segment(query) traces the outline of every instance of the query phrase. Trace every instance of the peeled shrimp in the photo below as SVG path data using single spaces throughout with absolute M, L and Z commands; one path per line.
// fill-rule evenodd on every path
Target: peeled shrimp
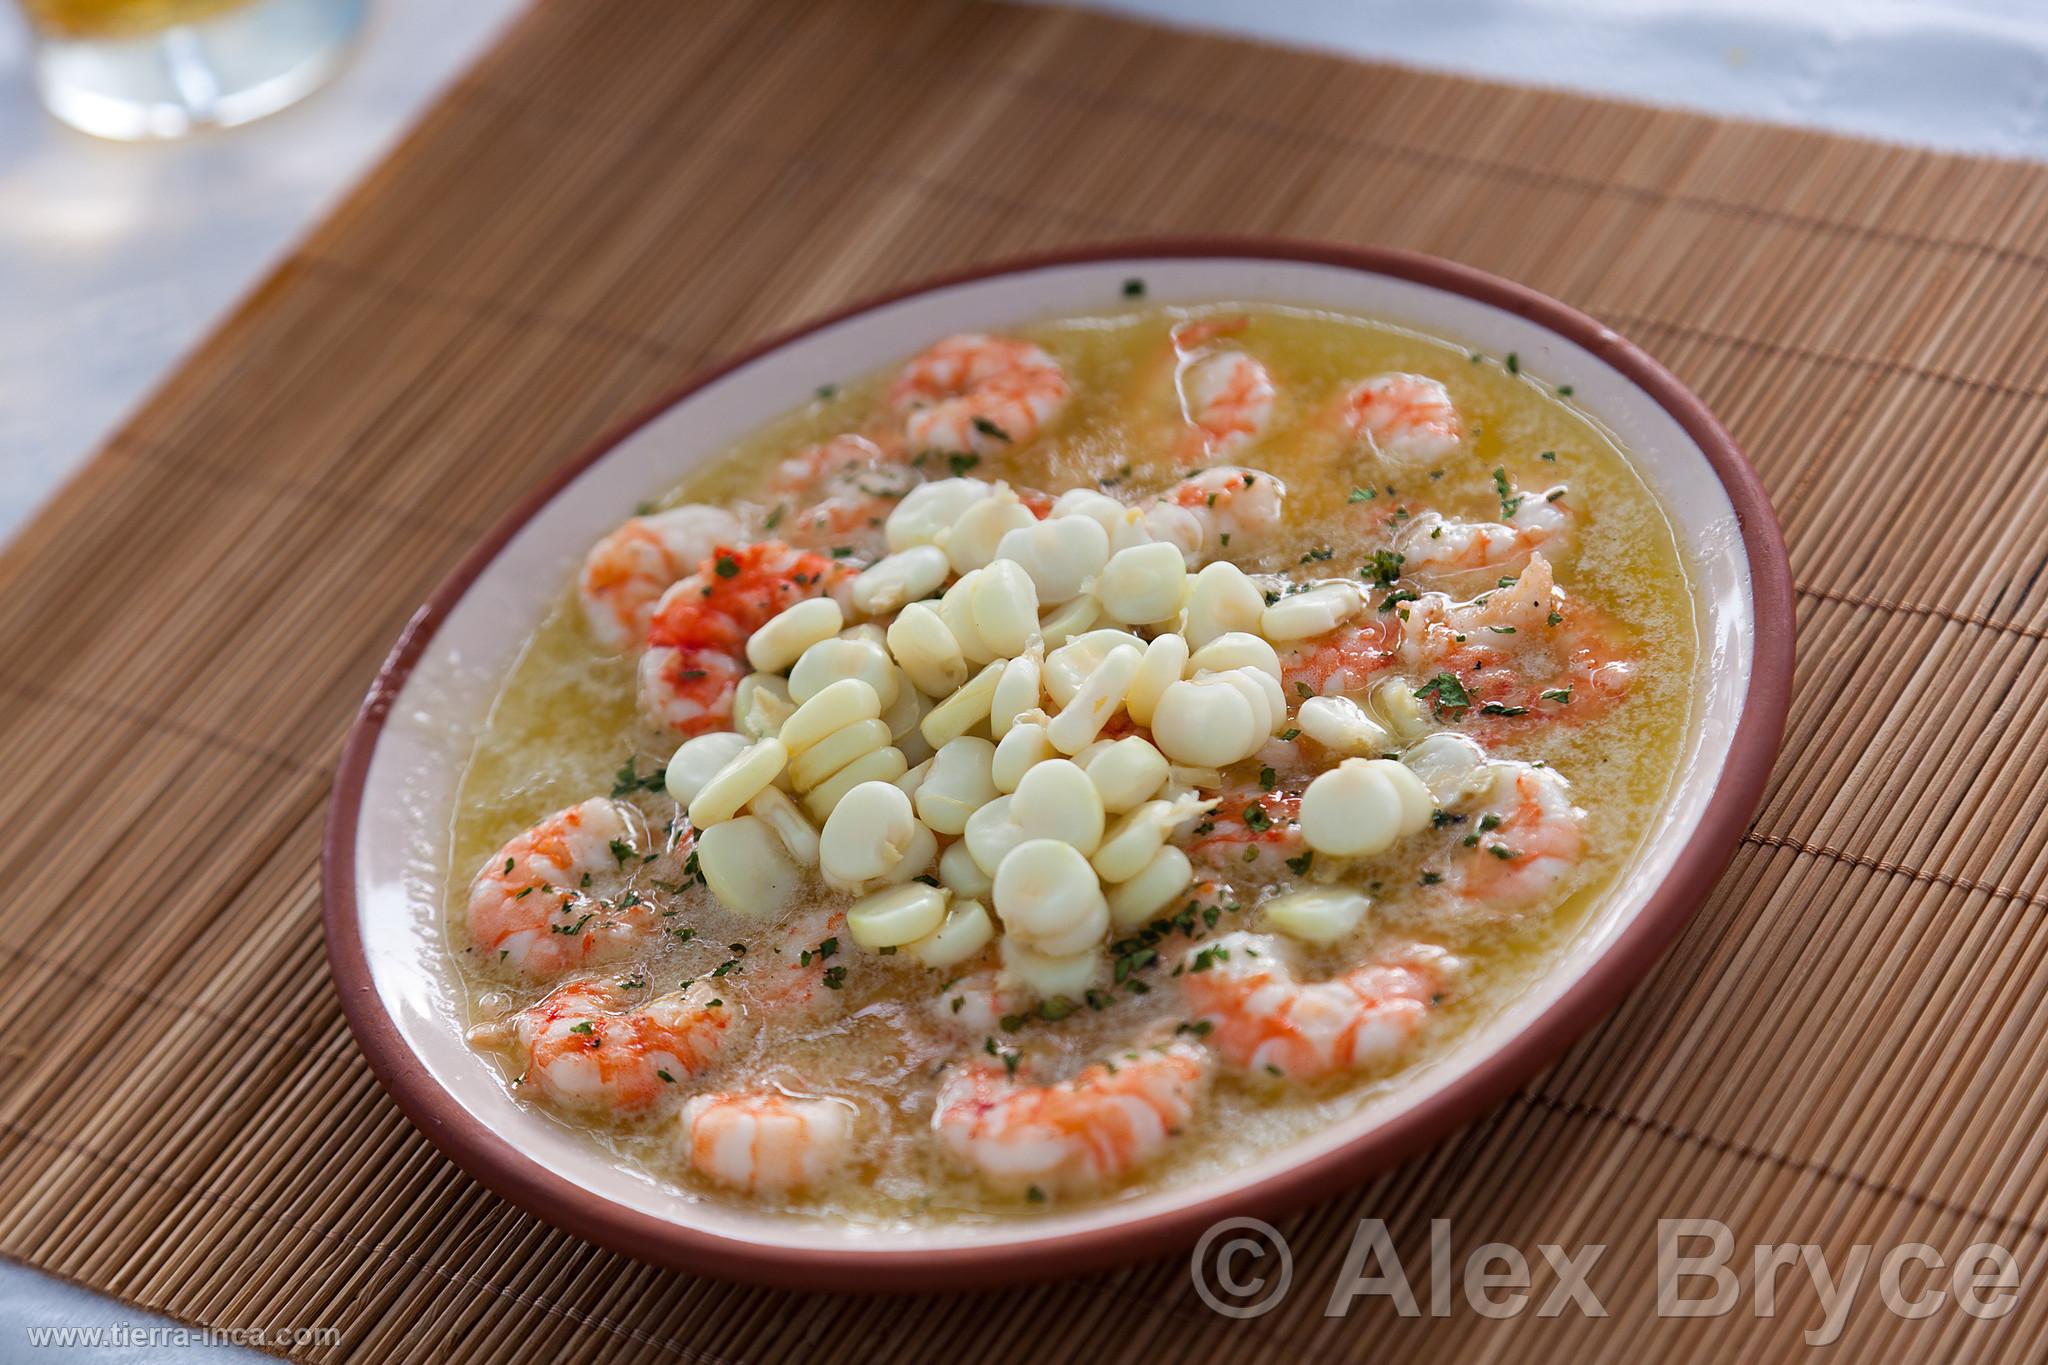
M 1547 495 L 1516 495 L 1515 509 L 1505 522 L 1472 522 L 1446 517 L 1428 510 L 1404 524 L 1396 542 L 1409 572 L 1444 573 L 1498 570 L 1511 567 L 1530 553 L 1558 538 L 1569 528 L 1569 516 L 1561 503 Z
M 959 1038 L 977 1040 L 997 1033 L 1003 1017 L 1021 1013 L 1033 1004 L 1030 994 L 1003 989 L 996 969 L 985 969 L 949 982 L 928 1004 L 931 1018 L 941 1031 Z
M 785 1193 L 815 1184 L 843 1167 L 852 1155 L 855 1111 L 843 1101 L 795 1097 L 772 1091 L 699 1095 L 685 1102 L 681 1117 L 682 1140 L 687 1163 L 708 1180 L 749 1193 Z
M 788 606 L 839 587 L 851 571 L 824 555 L 797 550 L 779 540 L 732 548 L 719 546 L 695 571 L 670 587 L 660 600 L 648 630 L 649 647 L 639 666 L 639 692 L 643 713 L 675 733 L 686 737 L 730 727 L 733 692 L 748 670 L 743 651 L 747 637 Z
M 913 453 L 953 452 L 989 455 L 1030 442 L 1065 409 L 1071 388 L 1058 362 L 1040 346 L 1024 340 L 969 333 L 948 337 L 911 360 L 887 392 L 888 406 L 904 418 L 904 434 Z
M 1210 1078 L 1210 1061 L 1203 1049 L 1178 1043 L 1096 1063 L 1069 1080 L 1047 1085 L 1030 1084 L 1007 1076 L 1003 1067 L 978 1061 L 956 1071 L 940 1090 L 933 1126 L 947 1150 L 993 1185 L 1013 1190 L 1029 1187 L 1043 1194 L 1089 1191 L 1118 1180 L 1158 1156 L 1191 1118 Z
M 761 1010 L 784 1018 L 799 1014 L 817 1018 L 837 1010 L 843 998 L 840 986 L 854 958 L 843 909 L 816 910 L 798 916 L 781 930 L 779 947 L 763 961 L 747 963 L 744 971 L 749 996 Z
M 669 1095 L 681 1096 L 683 1084 L 706 1070 L 718 1056 L 739 1016 L 737 1007 L 720 998 L 717 982 L 705 981 L 632 1007 L 623 988 L 603 982 L 581 981 L 561 987 L 515 1017 L 510 1028 L 527 1061 L 520 1084 L 560 1109 L 627 1116 L 644 1112 Z
M 1400 464 L 1416 463 L 1444 457 L 1457 449 L 1462 441 L 1462 422 L 1444 385 L 1426 376 L 1396 372 L 1369 377 L 1349 390 L 1338 404 L 1337 419 L 1341 428 L 1354 437 L 1365 439 L 1384 460 Z
M 770 496 L 776 499 L 775 531 L 788 542 L 807 548 L 846 547 L 869 553 L 883 548 L 882 528 L 891 509 L 923 479 L 900 441 L 881 442 L 849 432 L 785 458 L 770 483 Z
M 1242 349 L 1214 344 L 1219 338 L 1236 334 L 1249 325 L 1249 318 L 1237 317 L 1188 320 L 1171 329 L 1174 391 L 1185 431 L 1174 452 L 1182 465 L 1223 457 L 1259 438 L 1270 422 L 1277 392 L 1269 372 L 1258 359 Z
M 1191 567 L 1235 553 L 1255 554 L 1259 541 L 1280 524 L 1286 490 L 1283 481 L 1269 473 L 1230 464 L 1202 471 L 1175 485 L 1144 511 L 1147 529 L 1155 538 L 1177 545 Z
M 738 520 L 727 510 L 705 505 L 689 505 L 634 517 L 598 541 L 586 555 L 579 582 L 580 601 L 592 634 L 605 649 L 622 651 L 642 645 L 657 602 L 668 587 L 710 555 L 718 544 L 737 541 L 742 533 Z
M 637 855 L 644 840 L 640 816 L 630 807 L 608 798 L 593 798 L 544 818 L 496 851 L 472 884 L 467 910 L 468 929 L 477 946 L 496 960 L 532 979 L 547 979 L 579 966 L 602 961 L 627 949 L 649 930 L 651 907 L 641 902 L 621 908 L 587 894 L 586 885 L 596 877 L 615 877 L 625 859 Z
M 1583 853 L 1585 812 L 1573 804 L 1567 782 L 1555 769 L 1499 760 L 1489 765 L 1493 780 L 1463 826 L 1472 845 L 1460 845 L 1445 876 L 1445 887 L 1467 902 L 1487 908 L 1516 908 L 1552 893 L 1578 865 Z
M 1232 1068 L 1310 1082 L 1387 1061 L 1412 1042 L 1458 967 L 1457 960 L 1436 946 L 1414 945 L 1323 982 L 1305 983 L 1296 980 L 1280 939 L 1240 930 L 1189 952 L 1179 981 L 1198 1022 L 1211 1026 L 1204 1040 Z

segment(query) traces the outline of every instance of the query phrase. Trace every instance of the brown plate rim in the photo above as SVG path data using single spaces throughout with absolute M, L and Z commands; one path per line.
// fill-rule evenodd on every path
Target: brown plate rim
M 510 510 L 440 584 L 409 622 L 367 694 L 342 749 L 323 838 L 323 920 L 328 958 L 347 1022 L 377 1078 L 412 1122 L 452 1160 L 501 1197 L 572 1234 L 647 1262 L 729 1280 L 813 1290 L 919 1291 L 966 1288 L 1077 1274 L 1176 1250 L 1219 1219 L 1241 1215 L 1280 1217 L 1408 1159 L 1505 1098 L 1611 1010 L 1684 926 L 1726 869 L 1760 801 L 1782 739 L 1793 679 L 1795 616 L 1790 565 L 1774 514 L 1756 470 L 1700 398 L 1645 352 L 1596 319 L 1527 287 L 1459 263 L 1391 248 L 1271 238 L 1173 237 L 1107 243 L 1019 257 L 914 283 L 870 298 L 768 339 L 695 376 L 587 446 Z M 1467 296 L 1527 319 L 1600 357 L 1665 409 L 1702 450 L 1734 506 L 1750 567 L 1755 637 L 1752 675 L 1723 772 L 1691 838 L 1642 909 L 1568 990 L 1517 1034 L 1437 1093 L 1343 1146 L 1265 1178 L 1149 1217 L 1071 1235 L 968 1248 L 838 1249 L 772 1246 L 711 1233 L 625 1206 L 576 1185 L 517 1150 L 464 1110 L 411 1052 L 376 992 L 362 943 L 353 875 L 360 810 L 368 767 L 392 704 L 439 625 L 509 540 L 572 479 L 643 425 L 715 380 L 813 332 L 908 297 L 971 282 L 1067 265 L 1193 258 L 1303 262 L 1387 276 Z

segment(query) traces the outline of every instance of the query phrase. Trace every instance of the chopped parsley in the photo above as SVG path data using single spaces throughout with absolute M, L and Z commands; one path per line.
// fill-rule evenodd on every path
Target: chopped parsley
M 977 454 L 955 452 L 947 456 L 949 466 L 954 477 L 960 477 L 979 463 L 980 458 Z
M 1125 280 L 1122 285 L 1122 293 L 1124 297 L 1131 298 L 1143 297 L 1146 293 L 1146 282 L 1141 278 L 1133 277 Z
M 1514 493 L 1507 477 L 1504 467 L 1496 467 L 1492 475 L 1494 486 L 1504 518 L 1512 518 L 1523 501 L 1523 497 Z
M 1446 712 L 1460 712 L 1472 706 L 1472 698 L 1460 680 L 1452 673 L 1444 672 L 1437 675 L 1415 691 L 1413 695 L 1420 699 L 1431 699 L 1433 711 L 1440 715 Z
M 1010 443 L 1012 439 L 1005 429 L 986 417 L 977 415 L 972 420 L 973 427 L 983 435 L 1005 443 Z

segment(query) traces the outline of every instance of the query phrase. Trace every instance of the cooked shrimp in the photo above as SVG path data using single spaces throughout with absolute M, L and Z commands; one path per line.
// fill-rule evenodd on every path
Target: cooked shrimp
M 1277 875 L 1279 860 L 1300 856 L 1304 843 L 1299 826 L 1300 791 L 1256 791 L 1241 789 L 1222 793 L 1214 810 L 1197 823 L 1185 847 L 1190 857 L 1207 864 L 1223 875 Z
M 1003 990 L 998 971 L 992 968 L 975 972 L 947 983 L 929 1003 L 930 1015 L 941 1031 L 959 1038 L 977 1040 L 997 1033 L 1004 1017 L 1021 1013 L 1034 1003 L 1029 994 Z
M 1160 1155 L 1193 1115 L 1210 1077 L 1210 1062 L 1203 1049 L 1178 1043 L 1095 1063 L 1069 1080 L 1047 1085 L 1030 1084 L 1007 1076 L 1003 1067 L 978 1061 L 958 1069 L 940 1089 L 933 1124 L 947 1150 L 993 1185 L 1012 1190 L 1029 1188 L 1044 1194 L 1086 1192 L 1114 1182 Z
M 579 596 L 591 633 L 606 650 L 621 651 L 638 647 L 645 641 L 648 625 L 660 597 L 668 587 L 710 555 L 718 544 L 740 539 L 741 524 L 729 511 L 706 505 L 689 505 L 634 517 L 598 541 L 586 555 L 579 582 Z
M 1412 945 L 1323 982 L 1301 983 L 1294 976 L 1280 939 L 1241 930 L 1189 952 L 1179 981 L 1198 1022 L 1210 1025 L 1205 1041 L 1231 1068 L 1309 1082 L 1385 1062 L 1414 1040 L 1459 965 L 1456 959 L 1434 945 Z
M 854 955 L 848 951 L 844 910 L 830 909 L 803 913 L 781 929 L 777 949 L 762 962 L 746 964 L 748 994 L 763 1011 L 784 1017 L 805 1013 L 815 1018 L 837 1009 L 843 1000 L 841 986 Z
M 681 1117 L 682 1140 L 688 1165 L 711 1181 L 749 1193 L 785 1193 L 815 1184 L 843 1167 L 852 1155 L 855 1114 L 851 1105 L 839 1100 L 795 1097 L 772 1091 L 699 1095 L 685 1102 Z
M 636 899 L 624 906 L 592 896 L 587 889 L 594 878 L 614 879 L 627 859 L 636 859 L 646 841 L 641 819 L 633 808 L 608 798 L 592 798 L 545 818 L 498 849 L 473 882 L 467 909 L 468 929 L 477 946 L 498 962 L 532 979 L 548 979 L 571 969 L 613 957 L 647 934 L 651 908 Z
M 1338 426 L 1353 437 L 1365 439 L 1382 459 L 1401 464 L 1416 463 L 1443 457 L 1458 449 L 1462 439 L 1462 422 L 1444 385 L 1426 376 L 1396 372 L 1369 377 L 1349 390 L 1338 404 Z
M 1328 635 L 1301 642 L 1281 654 L 1283 690 L 1292 699 L 1305 699 L 1307 695 L 1354 696 L 1362 694 L 1374 678 L 1393 664 L 1401 634 L 1400 622 L 1394 611 L 1384 611 L 1349 622 Z
M 776 499 L 772 529 L 790 543 L 809 548 L 849 546 L 870 554 L 883 548 L 882 528 L 890 511 L 922 478 L 899 439 L 884 443 L 851 432 L 798 452 L 783 461 L 770 484 L 770 496 Z
M 1577 866 L 1583 853 L 1585 812 L 1573 805 L 1567 781 L 1554 769 L 1498 760 L 1491 764 L 1492 780 L 1469 819 L 1443 884 L 1453 895 L 1488 908 L 1515 908 L 1549 895 Z
M 948 337 L 911 360 L 887 392 L 888 406 L 905 418 L 905 435 L 912 452 L 956 452 L 990 455 L 1030 442 L 1061 413 L 1070 396 L 1070 386 L 1058 362 L 1040 346 L 1024 340 L 969 333 Z
M 1429 510 L 1406 522 L 1395 541 L 1409 571 L 1442 574 L 1473 571 L 1496 571 L 1513 566 L 1530 553 L 1554 541 L 1569 528 L 1568 512 L 1552 493 L 1562 494 L 1562 486 L 1540 495 L 1515 495 L 1509 500 L 1514 509 L 1505 522 L 1473 522 L 1444 517 Z
M 850 570 L 825 556 L 795 549 L 778 540 L 734 548 L 719 546 L 694 572 L 672 585 L 659 601 L 648 630 L 649 647 L 639 666 L 639 692 L 643 713 L 678 735 L 690 736 L 730 727 L 732 696 L 739 679 L 749 671 L 743 654 L 747 637 L 788 606 L 840 587 Z
M 562 986 L 511 1020 L 512 1039 L 527 1059 L 519 1084 L 561 1109 L 628 1116 L 644 1112 L 672 1094 L 680 1097 L 682 1084 L 707 1070 L 719 1054 L 740 1016 L 737 1007 L 719 997 L 717 983 L 705 981 L 632 1007 L 623 988 L 599 981 L 581 981 Z M 483 1045 L 503 1044 L 503 1026 L 478 1031 Z
M 1185 465 L 1223 457 L 1259 438 L 1271 420 L 1277 393 L 1269 372 L 1259 360 L 1241 348 L 1215 345 L 1218 338 L 1235 335 L 1250 325 L 1247 317 L 1191 319 L 1172 328 L 1166 362 L 1171 364 L 1171 386 L 1180 429 L 1170 443 L 1175 460 Z M 1165 387 L 1165 376 L 1154 374 L 1147 382 L 1146 405 L 1157 401 L 1152 395 Z
M 1283 481 L 1269 473 L 1230 464 L 1201 471 L 1173 486 L 1145 510 L 1146 529 L 1157 539 L 1177 545 L 1192 567 L 1234 553 L 1255 553 L 1258 541 L 1280 524 L 1286 490 Z

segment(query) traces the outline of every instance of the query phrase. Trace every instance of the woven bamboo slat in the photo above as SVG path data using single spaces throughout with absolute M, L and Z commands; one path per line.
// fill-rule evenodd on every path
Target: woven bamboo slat
M 1741 1306 L 1712 1320 L 1656 1317 L 1656 1217 L 1718 1217 L 1737 1240 L 1817 1242 L 1839 1269 L 1853 1244 L 2002 1242 L 2033 1276 L 2048 1236 L 2048 838 L 2048 459 L 2048 168 L 1955 157 L 1343 61 L 1055 10 L 948 4 L 557 0 L 530 12 L 0 556 L 0 880 L 13 1027 L 0 1032 L 0 1252 L 195 1323 L 338 1329 L 306 1359 L 983 1358 L 1020 1349 L 1109 1360 L 1755 1357 L 1786 1354 L 1822 1316 L 1801 1271 L 1781 1275 L 1778 1313 L 1758 1318 L 1744 1253 Z M 690 370 L 851 298 L 976 261 L 1079 242 L 1179 232 L 1273 233 L 1423 249 L 1514 277 L 1590 310 L 1651 348 L 1714 405 L 1758 463 L 1782 517 L 1797 577 L 1802 661 L 1787 748 L 1763 810 L 1719 893 L 1618 1015 L 1502 1108 L 1426 1157 L 1287 1223 L 1297 1289 L 1277 1312 L 1242 1324 L 1206 1312 L 1179 1258 L 1095 1279 L 960 1299 L 867 1300 L 751 1291 L 661 1273 L 577 1243 L 484 1193 L 407 1126 L 354 1051 L 326 977 L 316 915 L 319 826 L 341 734 L 389 641 L 463 548 L 546 470 Z M 1383 1217 L 1410 1272 L 1424 1275 L 1431 1217 L 1452 1219 L 1460 1245 L 1606 1242 L 1592 1279 L 1611 1317 L 1401 1319 L 1381 1300 L 1322 1316 L 1359 1218 Z M 1840 1335 L 1851 1359 L 2040 1357 L 2048 1314 L 2030 1291 L 2006 1319 L 1894 1316 L 1867 1283 Z

